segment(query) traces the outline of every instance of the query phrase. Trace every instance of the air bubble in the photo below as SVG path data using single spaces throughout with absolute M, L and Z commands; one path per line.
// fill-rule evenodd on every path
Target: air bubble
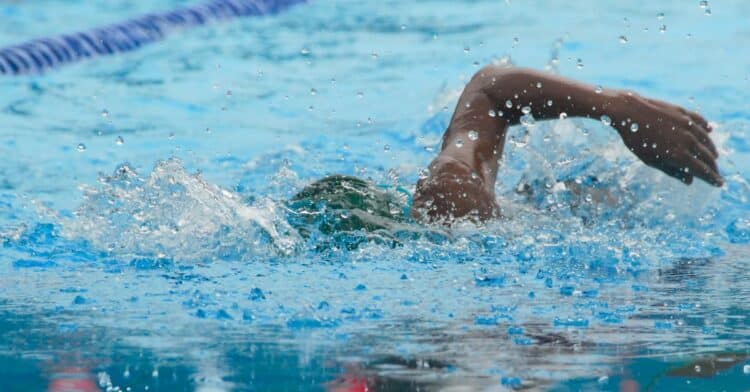
M 712 12 L 710 8 L 706 8 L 704 12 L 704 13 L 706 16 L 710 16 L 712 13 Z
M 496 113 L 494 110 L 490 109 L 488 112 L 488 116 L 491 117 L 496 117 L 497 114 Z
M 310 95 L 314 96 L 317 95 L 317 90 L 315 88 L 311 88 L 310 91 Z
M 550 107 L 553 105 L 553 101 L 552 100 L 548 100 L 547 102 L 547 106 L 551 106 Z
M 659 30 L 661 33 L 665 33 L 667 28 L 666 25 L 662 25 L 659 29 Z
M 506 107 L 508 108 L 512 108 L 513 106 L 512 102 L 509 100 L 507 100 L 505 104 Z
M 531 113 L 531 108 L 528 106 L 523 106 L 521 110 L 524 115 L 529 115 L 527 114 Z
M 391 148 L 387 143 L 386 145 L 384 145 L 383 149 L 384 153 L 386 153 L 390 152 Z
M 300 50 L 300 54 L 304 55 L 308 55 L 312 52 L 307 48 L 303 48 Z
M 464 143 L 463 139 L 459 138 L 455 140 L 455 146 L 458 148 L 462 148 L 464 144 Z
M 559 115 L 559 119 L 563 120 L 567 118 L 568 116 L 566 112 L 561 112 Z
M 541 82 L 537 82 L 536 87 L 540 89 L 543 87 L 541 86 L 543 86 Z
M 108 110 L 105 109 L 101 111 L 101 116 L 104 118 L 108 118 L 110 114 Z
M 578 58 L 577 61 L 577 68 L 579 69 L 583 69 L 584 67 L 584 66 L 583 62 L 581 58 Z
M 657 14 L 657 19 L 659 20 L 663 20 L 665 15 L 663 12 L 661 12 Z
M 634 122 L 634 123 L 631 124 L 630 128 L 631 132 L 637 132 L 639 129 L 639 124 Z
M 622 34 L 619 38 L 619 42 L 622 44 L 627 44 L 629 42 L 627 37 L 623 35 Z
M 709 3 L 707 0 L 701 0 L 699 3 L 700 8 L 702 8 L 704 9 L 708 7 Z
M 746 374 L 750 374 L 750 364 L 746 365 L 744 365 L 743 368 L 743 373 Z
M 478 140 L 479 136 L 479 134 L 476 130 L 472 130 L 468 132 L 468 137 L 471 141 L 475 141 Z
M 76 146 L 76 150 L 79 152 L 83 152 L 87 149 L 85 145 L 86 144 L 80 143 Z
M 359 97 L 360 99 L 363 98 L 364 94 L 364 93 L 360 91 L 356 94 L 358 99 Z
M 600 86 L 596 86 L 595 91 L 597 94 L 601 94 L 603 92 L 603 88 Z
M 606 115 L 602 115 L 600 118 L 603 124 L 607 126 L 611 126 L 612 122 L 611 118 L 610 117 Z
M 117 145 L 123 145 L 124 143 L 124 139 L 120 136 L 118 136 L 115 141 Z

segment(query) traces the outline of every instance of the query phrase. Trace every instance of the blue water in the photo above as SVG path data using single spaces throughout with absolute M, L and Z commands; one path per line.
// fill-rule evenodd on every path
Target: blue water
M 0 368 L 4 391 L 53 390 L 66 378 L 107 390 L 353 390 L 366 384 L 372 390 L 628 390 L 745 390 L 750 383 L 750 150 L 750 30 L 745 20 L 750 4 L 741 0 L 709 1 L 710 15 L 695 1 L 632 2 L 564 1 L 350 1 L 316 1 L 273 17 L 239 21 L 183 32 L 131 54 L 90 61 L 44 75 L 0 79 L 0 285 Z M 377 240 L 350 250 L 338 239 L 318 234 L 305 239 L 289 226 L 284 201 L 315 179 L 338 172 L 412 190 L 420 171 L 434 155 L 460 90 L 478 67 L 494 60 L 553 71 L 594 84 L 630 89 L 701 111 L 712 123 L 726 185 L 719 190 L 700 183 L 687 187 L 641 164 L 625 150 L 616 134 L 595 121 L 561 120 L 512 130 L 496 190 L 510 220 L 483 225 L 458 227 L 441 235 L 405 239 L 396 248 Z M 190 1 L 53 1 L 0 3 L 0 44 L 89 28 Z M 530 184 L 532 196 L 517 193 L 518 184 Z M 603 191 L 615 202 L 597 201 Z

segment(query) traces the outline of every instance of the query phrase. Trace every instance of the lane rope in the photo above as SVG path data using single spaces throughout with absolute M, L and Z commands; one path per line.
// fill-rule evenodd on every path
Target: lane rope
M 307 0 L 213 0 L 191 7 L 187 7 L 165 12 L 148 14 L 120 23 L 83 32 L 65 34 L 55 37 L 37 39 L 0 49 L 0 74 L 12 75 L 37 74 L 85 59 L 133 51 L 147 44 L 161 40 L 174 31 L 237 18 L 270 15 L 281 12 L 294 5 L 307 2 Z

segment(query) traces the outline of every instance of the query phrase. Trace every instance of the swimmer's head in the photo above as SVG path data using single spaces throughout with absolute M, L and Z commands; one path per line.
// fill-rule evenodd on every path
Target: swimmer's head
M 324 178 L 309 185 L 291 199 L 289 205 L 296 215 L 292 220 L 303 235 L 307 235 L 311 226 L 317 226 L 321 232 L 328 235 L 340 232 L 350 232 L 363 230 L 370 232 L 381 230 L 392 231 L 396 225 L 406 220 L 405 208 L 404 202 L 394 195 L 379 189 L 363 180 L 348 176 L 337 175 Z

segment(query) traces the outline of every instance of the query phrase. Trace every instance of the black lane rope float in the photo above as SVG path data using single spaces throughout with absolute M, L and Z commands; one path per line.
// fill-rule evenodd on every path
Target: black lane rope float
M 145 45 L 162 39 L 172 32 L 178 30 L 236 18 L 269 15 L 279 13 L 294 5 L 307 2 L 307 0 L 213 0 L 191 7 L 186 7 L 160 13 L 153 13 L 108 26 L 87 31 L 46 38 L 40 38 L 16 45 L 0 48 L 0 75 L 19 75 L 40 73 L 85 59 L 116 54 L 135 50 Z

